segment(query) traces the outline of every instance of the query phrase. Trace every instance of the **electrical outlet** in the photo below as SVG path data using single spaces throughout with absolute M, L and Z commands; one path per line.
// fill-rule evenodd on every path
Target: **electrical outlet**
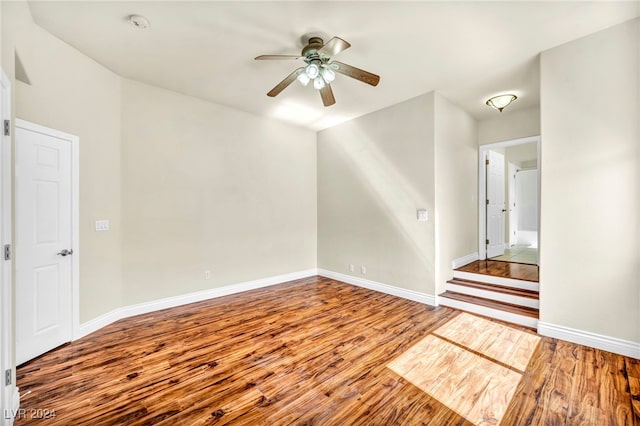
M 417 220 L 420 221 L 428 221 L 428 211 L 426 210 L 424 210 L 420 209 L 422 210 L 417 210 Z
M 367 270 L 366 266 L 362 265 L 364 266 L 361 266 L 361 274 L 366 275 L 367 271 Z
M 355 271 L 355 267 L 354 264 L 349 264 L 349 270 L 350 272 L 354 272 Z
M 109 229 L 109 220 L 96 220 L 95 223 L 95 231 L 97 232 L 108 231 Z
M 211 271 L 208 270 L 204 272 L 204 279 L 207 280 L 211 279 Z

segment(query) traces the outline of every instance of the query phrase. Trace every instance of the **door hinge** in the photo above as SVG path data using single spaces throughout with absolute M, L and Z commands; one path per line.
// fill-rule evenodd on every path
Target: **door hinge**
M 10 244 L 6 244 L 5 246 L 4 244 L 4 260 L 11 260 L 11 246 Z
M 489 165 L 489 159 L 486 159 L 485 162 L 486 165 Z
M 10 134 L 10 120 L 4 120 L 4 134 L 5 136 L 9 136 Z
M 12 373 L 11 369 L 7 369 L 6 371 L 5 369 L 5 386 L 7 386 L 11 385 L 12 381 Z
M 484 240 L 486 241 L 486 245 L 489 245 L 490 244 L 489 239 Z
M 489 205 L 489 201 L 490 200 L 486 199 L 486 205 Z

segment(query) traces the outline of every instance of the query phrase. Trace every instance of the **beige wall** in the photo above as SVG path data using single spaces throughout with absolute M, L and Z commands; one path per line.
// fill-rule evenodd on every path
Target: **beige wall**
M 125 80 L 122 85 L 122 132 L 123 154 L 122 196 L 123 202 L 124 304 L 128 305 L 220 286 L 310 269 L 316 267 L 316 149 L 314 132 L 143 84 Z M 204 270 L 211 270 L 211 280 L 204 280 Z
M 435 295 L 434 148 L 434 92 L 358 118 L 318 133 L 318 267 L 428 294 Z M 416 209 L 428 209 L 430 217 L 428 222 L 417 222 Z M 362 265 L 368 267 L 366 276 L 359 273 Z M 356 272 L 349 272 L 348 264 L 356 265 Z
M 512 163 L 521 168 L 527 167 L 537 163 L 538 152 L 537 143 L 533 142 L 514 146 L 507 147 L 504 151 L 506 163 Z
M 215 287 L 314 268 L 316 264 L 316 165 L 315 136 L 313 132 L 174 93 L 124 80 L 34 24 L 25 2 L 2 3 L 3 68 L 10 68 L 13 79 L 14 50 L 18 51 L 32 85 L 13 81 L 16 117 L 79 136 L 80 142 L 80 313 L 80 323 L 86 322 L 119 307 Z M 109 232 L 94 232 L 94 221 L 98 219 L 109 219 Z M 212 271 L 212 280 L 204 280 L 204 270 Z
M 436 275 L 436 288 L 437 294 L 444 292 L 446 281 L 452 278 L 452 260 L 477 252 L 478 242 L 478 172 L 477 123 L 473 117 L 441 95 L 436 92 L 435 101 L 435 189 L 436 253 L 438 268 Z
M 640 19 L 638 19 L 541 53 L 542 186 L 541 259 L 541 321 L 632 341 L 640 343 L 640 199 L 639 66 Z
M 494 118 L 482 120 L 478 122 L 478 141 L 479 145 L 484 145 L 499 142 L 540 135 L 540 109 L 536 107 L 512 111 L 507 108 L 501 114 L 496 111 L 496 115 Z
M 120 180 L 121 151 L 120 136 L 120 78 L 116 75 L 48 33 L 33 23 L 25 3 L 2 2 L 3 34 L 3 66 L 13 67 L 14 49 L 18 51 L 32 85 L 14 81 L 15 117 L 80 136 L 80 249 L 74 248 L 80 256 L 80 318 L 82 322 L 121 306 L 121 253 Z M 110 219 L 111 228 L 110 232 L 93 232 L 95 219 Z

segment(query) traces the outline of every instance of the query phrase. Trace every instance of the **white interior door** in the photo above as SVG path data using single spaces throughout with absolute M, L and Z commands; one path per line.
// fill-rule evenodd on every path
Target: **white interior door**
M 519 207 L 518 214 L 517 243 L 533 247 L 537 247 L 538 235 L 538 169 L 531 169 L 529 170 L 522 170 L 517 173 L 516 184 L 516 189 L 517 193 L 516 198 Z
M 41 132 L 21 127 L 16 123 L 15 141 L 16 145 L 15 168 L 16 236 L 16 363 L 20 364 L 71 340 L 72 334 L 72 212 L 71 187 L 72 154 L 70 141 Z
M 505 224 L 504 220 L 505 204 L 505 162 L 503 154 L 493 151 L 488 151 L 487 155 L 488 163 L 486 166 L 487 184 L 486 192 L 487 196 L 486 212 L 487 228 L 486 242 L 487 258 L 498 256 L 504 254 L 504 230 Z
M 507 179 L 508 185 L 508 221 L 509 225 L 508 230 L 508 238 L 510 247 L 517 244 L 518 214 L 516 195 L 516 182 L 517 166 L 512 163 L 508 163 L 508 175 Z

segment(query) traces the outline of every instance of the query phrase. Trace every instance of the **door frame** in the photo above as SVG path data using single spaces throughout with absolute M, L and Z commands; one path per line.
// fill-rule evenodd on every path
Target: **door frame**
M 538 185 L 538 263 L 539 266 L 540 240 L 541 231 L 540 226 L 540 220 L 541 204 L 540 206 L 541 192 L 540 188 L 541 180 L 541 150 L 540 135 L 530 137 L 515 139 L 479 146 L 478 165 L 478 259 L 482 260 L 486 259 L 486 248 L 485 244 L 486 236 L 486 168 L 485 160 L 488 151 L 500 148 L 505 148 L 535 142 L 537 145 L 538 177 L 537 175 Z
M 0 425 L 6 421 L 10 424 L 15 416 L 19 407 L 19 395 L 15 381 L 14 334 L 13 287 L 12 279 L 13 257 L 13 252 L 11 258 L 5 262 L 4 256 L 0 257 L 0 328 L 0 408 Z M 0 245 L 3 251 L 6 244 L 13 245 L 12 236 L 12 217 L 13 213 L 12 196 L 12 147 L 11 136 L 13 130 L 10 126 L 10 136 L 5 135 L 4 131 L 0 132 L 0 223 Z M 4 120 L 11 120 L 11 81 L 1 67 L 0 70 L 1 114 L 0 121 L 4 126 Z M 11 385 L 5 385 L 5 370 L 11 370 Z
M 71 301 L 72 311 L 71 338 L 74 340 L 80 337 L 79 296 L 80 261 L 79 224 L 79 137 L 74 135 L 40 125 L 21 119 L 16 118 L 15 123 L 15 127 L 57 138 L 69 142 L 71 150 L 71 238 L 72 248 L 74 252 L 70 259 L 72 263 L 71 274 Z M 19 176 L 17 170 L 15 177 Z

